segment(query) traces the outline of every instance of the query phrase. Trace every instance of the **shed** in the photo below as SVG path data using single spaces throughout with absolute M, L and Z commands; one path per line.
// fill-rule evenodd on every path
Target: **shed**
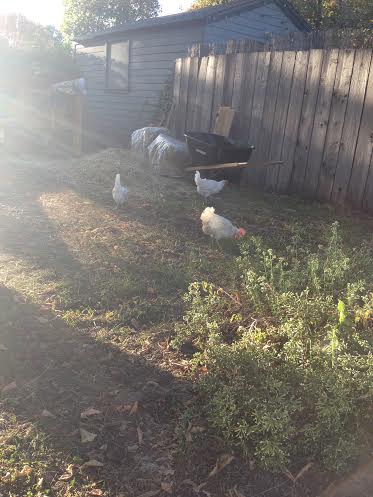
M 270 35 L 283 36 L 290 32 L 309 31 L 309 26 L 289 2 L 280 0 L 241 0 L 236 2 L 173 15 L 159 17 L 125 24 L 119 27 L 82 36 L 76 39 L 76 56 L 82 75 L 87 81 L 87 96 L 85 102 L 84 121 L 87 134 L 96 143 L 108 145 L 123 145 L 128 139 L 131 130 L 149 124 L 158 105 L 160 94 L 168 79 L 172 76 L 175 60 L 186 55 L 189 47 L 196 43 L 225 42 L 229 40 L 251 39 L 264 43 Z

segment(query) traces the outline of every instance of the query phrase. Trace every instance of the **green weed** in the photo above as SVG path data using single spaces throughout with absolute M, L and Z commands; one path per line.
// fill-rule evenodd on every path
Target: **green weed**
M 183 323 L 177 326 L 174 346 L 190 342 L 197 350 L 193 361 L 206 366 L 208 373 L 201 377 L 200 387 L 204 395 L 206 413 L 211 424 L 227 442 L 269 470 L 281 470 L 296 460 L 312 458 L 328 469 L 342 470 L 356 453 L 358 427 L 367 411 L 367 405 L 372 396 L 373 374 L 372 342 L 373 336 L 373 294 L 369 286 L 372 276 L 372 250 L 366 246 L 351 250 L 344 248 L 337 224 L 333 223 L 326 242 L 316 247 L 301 242 L 297 232 L 282 251 L 274 251 L 258 238 L 253 238 L 243 245 L 234 267 L 236 278 L 235 287 L 228 291 L 206 282 L 192 283 L 185 298 L 187 309 Z

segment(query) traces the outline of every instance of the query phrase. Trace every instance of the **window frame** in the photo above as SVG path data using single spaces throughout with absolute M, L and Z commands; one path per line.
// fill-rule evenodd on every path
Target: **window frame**
M 130 64 L 131 42 L 128 38 L 125 40 L 106 42 L 106 54 L 105 77 L 105 92 L 121 93 L 125 93 L 126 94 L 130 92 L 130 84 L 129 80 L 130 72 Z M 127 83 L 126 88 L 120 88 L 110 87 L 110 75 L 112 60 L 111 53 L 112 55 L 112 45 L 119 45 L 122 44 L 127 44 L 127 60 L 128 58 L 127 67 Z

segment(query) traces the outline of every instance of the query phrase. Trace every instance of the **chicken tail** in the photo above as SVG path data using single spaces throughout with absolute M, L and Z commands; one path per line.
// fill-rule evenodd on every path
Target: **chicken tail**
M 197 171 L 195 173 L 195 184 L 198 186 L 200 182 L 201 178 L 200 173 L 201 172 Z
M 200 217 L 202 223 L 207 223 L 211 218 L 214 215 L 215 211 L 214 207 L 206 207 L 202 213 Z
M 119 188 L 117 187 L 121 186 L 120 174 L 116 174 L 115 181 L 115 187 Z

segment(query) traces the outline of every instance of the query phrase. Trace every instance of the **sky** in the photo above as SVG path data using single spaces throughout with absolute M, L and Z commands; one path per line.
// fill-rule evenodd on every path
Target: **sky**
M 0 14 L 9 13 L 21 13 L 30 19 L 41 24 L 51 24 L 57 27 L 59 27 L 61 23 L 63 14 L 62 0 L 0 0 Z M 192 0 L 159 0 L 162 8 L 161 16 L 180 12 L 188 8 L 192 2 Z

